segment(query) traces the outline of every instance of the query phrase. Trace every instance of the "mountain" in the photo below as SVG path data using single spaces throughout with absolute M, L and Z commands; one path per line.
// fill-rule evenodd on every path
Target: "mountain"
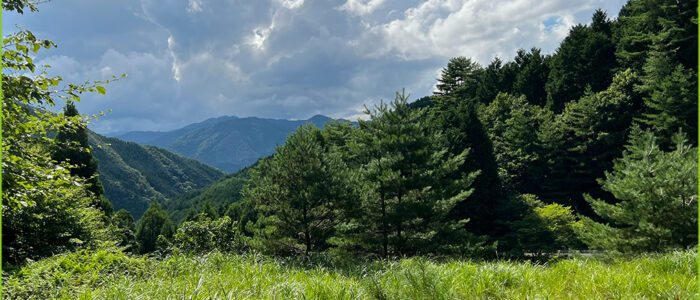
M 202 188 L 220 179 L 225 176 L 224 172 L 195 160 L 178 155 L 164 149 L 152 146 L 142 146 L 133 142 L 127 142 L 116 138 L 104 137 L 89 130 L 88 136 L 92 154 L 98 159 L 98 170 L 99 178 L 103 185 L 106 197 L 113 203 L 115 210 L 126 209 L 138 220 L 154 198 L 161 200 L 173 198 L 189 191 Z
M 230 204 L 241 200 L 242 196 L 241 192 L 249 177 L 249 170 L 254 166 L 250 166 L 232 174 L 227 175 L 223 178 L 203 188 L 184 193 L 164 203 L 163 207 L 168 213 L 173 221 L 177 223 L 182 222 L 191 208 L 199 210 L 206 201 L 209 201 L 213 206 L 218 208 L 222 207 L 226 207 Z
M 116 137 L 125 140 L 135 142 L 140 144 L 161 147 L 178 154 L 195 159 L 230 173 L 237 171 L 252 164 L 260 158 L 272 154 L 277 144 L 283 144 L 286 137 L 300 126 L 309 122 L 320 128 L 334 119 L 321 115 L 317 115 L 307 120 L 292 120 L 268 119 L 253 117 L 240 118 L 232 116 L 226 116 L 209 119 L 199 123 L 195 123 L 176 130 L 165 132 L 143 131 L 130 132 Z

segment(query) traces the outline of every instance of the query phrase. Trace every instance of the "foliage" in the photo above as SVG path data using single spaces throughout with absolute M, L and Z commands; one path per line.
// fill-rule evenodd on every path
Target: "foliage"
M 604 171 L 611 169 L 613 160 L 621 154 L 634 119 L 641 115 L 643 101 L 635 88 L 640 82 L 639 77 L 629 69 L 616 75 L 611 85 L 604 91 L 595 94 L 590 93 L 578 100 L 567 104 L 563 113 L 555 117 L 553 121 L 544 123 L 538 135 L 546 154 L 547 169 L 541 181 L 543 185 L 542 199 L 547 203 L 554 202 L 573 207 L 576 212 L 591 216 L 592 212 L 581 194 L 588 193 L 594 196 L 609 199 L 610 195 L 600 189 L 595 180 L 602 176 Z
M 585 225 L 581 231 L 582 239 L 592 247 L 626 252 L 659 251 L 697 246 L 698 232 L 698 163 L 698 149 L 689 145 L 682 134 L 675 134 L 672 140 L 676 146 L 669 153 L 660 149 L 653 134 L 636 129 L 621 159 L 616 160 L 612 172 L 605 172 L 605 179 L 600 180 L 601 187 L 615 196 L 616 202 L 610 203 L 587 195 L 586 200 L 590 203 L 597 215 L 604 219 L 606 223 L 598 223 L 588 218 L 583 219 Z
M 551 256 L 557 250 L 579 249 L 582 245 L 580 241 L 576 237 L 575 233 L 581 226 L 580 221 L 577 221 L 571 208 L 557 203 L 545 205 L 534 195 L 525 194 L 520 196 L 522 202 L 526 204 L 525 215 L 523 218 L 514 222 L 513 226 L 516 230 L 512 237 L 517 246 L 512 248 L 517 249 L 525 254 L 537 257 L 545 256 Z
M 232 222 L 228 216 L 214 219 L 201 215 L 198 220 L 190 221 L 185 222 L 179 226 L 173 238 L 172 245 L 177 251 L 187 253 L 206 253 L 215 250 L 227 252 L 241 249 L 243 245 L 241 241 L 237 238 L 238 232 L 236 226 L 236 222 Z
M 520 94 L 524 95 L 529 103 L 535 105 L 542 107 L 546 104 L 547 98 L 547 94 L 545 88 L 550 72 L 550 65 L 551 57 L 548 55 L 542 55 L 540 49 L 536 48 L 532 48 L 529 53 L 519 49 L 513 62 L 517 70 L 512 87 L 513 94 Z M 502 89 L 504 92 L 509 90 Z
M 212 253 L 207 255 L 185 256 L 177 255 L 163 261 L 148 261 L 144 273 L 115 271 L 99 277 L 107 280 L 78 285 L 63 285 L 56 294 L 75 299 L 129 299 L 133 298 L 164 299 L 178 295 L 184 298 L 203 299 L 231 298 L 288 299 L 538 299 L 587 299 L 610 298 L 635 299 L 697 299 L 697 251 L 686 251 L 657 255 L 648 255 L 605 262 L 595 258 L 577 258 L 544 264 L 510 261 L 486 262 L 452 259 L 443 261 L 418 257 L 393 261 L 369 261 L 342 267 L 304 263 L 294 258 L 280 259 L 268 258 L 253 254 L 239 255 Z M 41 277 L 25 283 L 24 290 L 29 290 L 37 285 L 49 281 Z M 141 264 L 135 263 L 130 266 L 141 268 Z M 14 284 L 10 290 L 23 284 Z
M 270 159 L 264 160 L 252 171 L 249 185 L 244 191 L 245 197 L 251 201 L 260 216 L 257 220 L 253 245 L 262 251 L 274 253 L 303 253 L 307 255 L 312 251 L 323 250 L 326 246 L 325 240 L 331 235 L 338 220 L 338 210 L 342 208 L 349 197 L 348 186 L 346 182 L 347 168 L 338 153 L 329 150 L 324 143 L 321 131 L 312 125 L 304 125 L 288 137 L 285 145 L 278 148 L 276 152 Z
M 91 155 L 88 139 L 87 127 L 83 124 L 79 123 L 67 128 L 60 128 L 57 133 L 55 139 L 56 144 L 52 152 L 52 159 L 59 163 L 65 163 L 70 165 L 70 171 L 71 175 L 83 178 L 88 186 L 88 190 L 94 195 L 95 201 L 94 205 L 100 209 L 109 217 L 113 212 L 113 208 L 112 204 L 108 199 L 104 197 L 104 189 L 97 175 L 98 161 Z M 64 117 L 76 117 L 80 115 L 73 102 L 69 101 L 64 108 Z
M 434 97 L 434 105 L 429 112 L 426 122 L 433 130 L 442 134 L 444 138 L 438 145 L 446 147 L 449 154 L 455 156 L 459 155 L 466 149 L 470 149 L 463 163 L 459 164 L 458 169 L 450 175 L 450 179 L 459 179 L 473 172 L 480 172 L 471 185 L 474 191 L 468 199 L 459 203 L 451 214 L 451 218 L 458 220 L 467 219 L 471 220 L 467 225 L 468 230 L 478 235 L 501 236 L 506 230 L 502 221 L 509 219 L 507 215 L 497 215 L 496 210 L 497 206 L 506 207 L 505 199 L 503 194 L 492 143 L 478 117 L 476 100 L 468 98 L 461 98 L 457 95 L 448 94 Z
M 51 153 L 60 142 L 51 136 L 56 132 L 67 131 L 86 125 L 82 116 L 52 113 L 58 99 L 78 101 L 83 93 L 92 92 L 104 94 L 105 90 L 100 84 L 110 82 L 90 81 L 80 84 L 65 84 L 60 76 L 48 77 L 47 70 L 50 66 L 37 66 L 33 60 L 40 50 L 56 47 L 56 43 L 38 38 L 29 30 L 20 30 L 3 38 L 2 111 L 2 179 L 3 263 L 22 264 L 28 259 L 36 259 L 68 250 L 105 238 L 103 215 L 91 206 L 100 200 L 93 194 L 88 192 L 88 185 L 84 178 L 72 175 L 70 170 L 75 166 L 52 160 Z M 26 7 L 35 12 L 36 1 L 3 1 L 5 12 L 15 10 L 21 14 Z
M 127 142 L 114 138 L 110 138 L 88 131 L 88 136 L 92 155 L 100 161 L 98 169 L 99 177 L 105 189 L 105 194 L 112 202 L 116 209 L 126 209 L 137 219 L 141 217 L 153 198 L 170 198 L 183 197 L 190 192 L 203 188 L 225 176 L 223 172 L 195 160 L 183 157 L 160 148 L 149 146 L 141 146 L 135 143 Z M 171 200 L 164 204 L 165 208 L 172 214 L 175 207 L 180 207 L 173 203 L 181 200 Z M 176 220 L 181 220 L 189 207 L 184 208 L 181 216 Z
M 117 245 L 124 248 L 124 251 L 133 252 L 138 251 L 138 245 L 135 234 L 136 230 L 136 224 L 132 215 L 126 209 L 121 209 L 111 216 L 110 227 L 115 241 L 117 241 Z
M 150 265 L 154 265 L 156 261 L 150 261 L 143 257 L 132 257 L 114 249 L 104 249 L 102 250 L 84 250 L 58 255 L 39 261 L 30 263 L 11 273 L 3 273 L 3 299 L 52 299 L 56 298 L 69 299 L 75 299 L 78 294 L 87 292 L 104 285 L 108 285 L 125 276 L 132 276 L 143 279 Z
M 547 106 L 555 112 L 561 112 L 567 102 L 580 98 L 589 87 L 594 93 L 604 90 L 611 82 L 614 70 L 618 67 L 614 56 L 615 48 L 610 32 L 606 30 L 607 18 L 603 12 L 599 10 L 594 16 L 595 23 L 591 26 L 580 25 L 574 26 L 561 44 L 552 58 L 551 65 L 551 71 L 546 85 L 547 97 Z
M 441 71 L 441 77 L 438 79 L 436 95 L 458 95 L 465 98 L 473 98 L 476 94 L 476 90 L 478 79 L 482 71 L 482 67 L 470 58 L 459 56 L 450 60 L 446 68 Z
M 688 134 L 692 144 L 697 146 L 698 126 L 697 119 L 698 113 L 697 74 L 691 69 L 684 68 L 681 64 L 675 64 L 671 59 L 672 51 L 664 50 L 662 46 L 655 43 L 650 51 L 644 70 L 643 84 L 638 88 L 645 93 L 645 104 L 648 111 L 640 118 L 641 122 L 651 127 L 659 138 L 660 145 L 666 148 L 672 145 L 671 138 L 679 129 Z
M 154 200 L 147 210 L 144 213 L 142 217 L 139 221 L 136 233 L 136 238 L 140 245 L 140 253 L 147 253 L 164 249 L 160 247 L 158 247 L 159 241 L 163 239 L 169 240 L 175 232 L 175 227 L 165 211 L 161 207 L 157 200 Z M 162 243 L 165 241 L 160 241 Z
M 373 253 L 381 256 L 414 254 L 420 252 L 436 252 L 466 250 L 473 251 L 472 247 L 463 247 L 471 241 L 473 247 L 478 247 L 479 241 L 464 231 L 465 220 L 447 219 L 448 215 L 459 202 L 464 201 L 473 191 L 468 187 L 478 173 L 474 172 L 456 179 L 450 177 L 463 162 L 468 150 L 464 150 L 459 155 L 453 156 L 447 152 L 441 134 L 432 131 L 424 122 L 424 109 L 413 109 L 409 107 L 406 95 L 397 93 L 396 98 L 389 105 L 382 103 L 373 110 L 366 109 L 371 121 L 360 121 L 358 130 L 350 142 L 349 148 L 358 156 L 359 197 L 345 212 L 347 221 L 339 226 L 339 235 L 331 241 L 342 248 Z M 460 234 L 461 240 L 455 239 L 454 235 Z
M 541 192 L 539 180 L 543 161 L 543 150 L 538 139 L 537 132 L 542 124 L 552 121 L 553 117 L 548 111 L 537 106 L 529 104 L 524 96 L 516 97 L 501 93 L 487 106 L 480 110 L 480 118 L 493 145 L 499 176 L 505 189 L 510 192 L 525 193 L 536 193 Z
M 667 0 L 630 0 L 621 8 L 618 18 L 613 26 L 613 34 L 616 47 L 615 55 L 620 65 L 624 68 L 631 68 L 637 71 L 641 70 L 646 61 L 654 39 L 660 35 L 664 35 L 666 48 L 673 51 L 673 60 L 680 63 L 687 69 L 697 70 L 698 37 L 697 12 L 698 0 L 681 1 Z

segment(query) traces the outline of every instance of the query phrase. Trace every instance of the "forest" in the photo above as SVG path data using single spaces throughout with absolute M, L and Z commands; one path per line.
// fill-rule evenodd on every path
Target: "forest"
M 155 196 L 139 220 L 124 209 L 115 212 L 96 173 L 98 163 L 88 142 L 87 116 L 80 114 L 74 104 L 86 93 L 105 94 L 107 85 L 124 78 L 68 84 L 32 62 L 36 54 L 57 46 L 25 29 L 3 36 L 2 117 L 2 240 L 3 296 L 9 299 L 69 298 L 111 299 L 187 297 L 197 299 L 251 298 L 492 299 L 553 298 L 689 299 L 697 297 L 698 191 L 698 28 L 697 1 L 629 0 L 614 19 L 597 9 L 588 24 L 574 25 L 554 53 L 545 54 L 538 48 L 522 49 L 510 60 L 495 59 L 483 66 L 463 53 L 455 53 L 437 77 L 435 94 L 416 99 L 400 87 L 394 99 L 365 109 L 366 119 L 353 123 L 338 120 L 319 128 L 311 124 L 298 127 L 274 153 L 238 173 L 230 174 L 208 186 L 168 198 Z M 36 14 L 41 4 L 28 0 L 3 0 L 3 13 Z M 202 174 L 219 174 L 204 168 Z

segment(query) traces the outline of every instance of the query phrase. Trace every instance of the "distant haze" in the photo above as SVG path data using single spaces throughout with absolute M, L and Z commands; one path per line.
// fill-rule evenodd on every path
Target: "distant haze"
M 234 172 L 252 164 L 260 158 L 270 155 L 274 152 L 276 145 L 284 144 L 286 137 L 300 126 L 306 123 L 311 123 L 320 128 L 333 119 L 321 115 L 317 115 L 307 120 L 294 120 L 266 119 L 253 117 L 243 118 L 228 116 L 209 119 L 199 123 L 195 123 L 176 130 L 166 132 L 144 131 L 129 132 L 116 137 L 144 145 L 151 145 L 164 148 L 178 154 L 195 159 L 229 173 Z

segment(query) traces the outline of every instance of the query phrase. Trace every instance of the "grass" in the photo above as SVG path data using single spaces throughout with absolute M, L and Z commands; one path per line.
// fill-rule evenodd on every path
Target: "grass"
M 251 254 L 231 255 L 217 253 L 201 256 L 176 256 L 163 260 L 132 258 L 143 272 L 132 270 L 120 263 L 113 263 L 95 274 L 103 275 L 78 282 L 60 281 L 51 288 L 34 282 L 31 286 L 42 287 L 42 293 L 34 295 L 19 287 L 32 281 L 50 281 L 51 276 L 37 276 L 58 272 L 70 273 L 70 268 L 62 271 L 55 268 L 59 259 L 53 258 L 35 263 L 22 269 L 25 277 L 16 274 L 3 279 L 5 299 L 22 298 L 111 299 L 239 299 L 243 298 L 266 299 L 698 299 L 697 266 L 697 251 L 686 251 L 657 255 L 648 255 L 627 259 L 604 260 L 592 258 L 578 258 L 561 260 L 547 264 L 502 261 L 490 262 L 478 262 L 451 260 L 441 262 L 425 258 L 413 258 L 390 262 L 382 261 L 333 268 L 327 264 L 304 264 L 296 260 L 274 259 Z M 82 278 L 73 274 L 71 278 Z

